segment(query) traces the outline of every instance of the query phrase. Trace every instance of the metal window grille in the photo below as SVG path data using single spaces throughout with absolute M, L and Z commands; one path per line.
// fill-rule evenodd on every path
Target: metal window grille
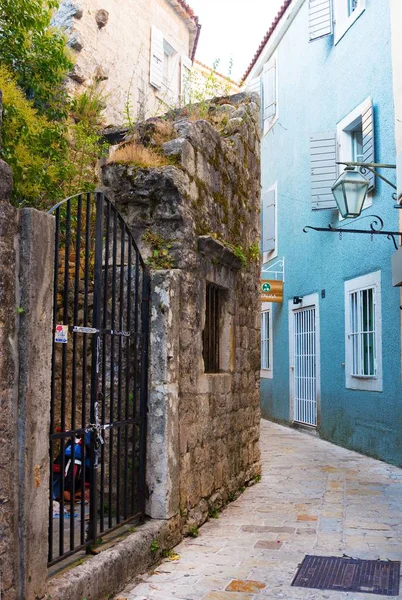
M 376 360 L 376 341 L 375 318 L 375 288 L 371 287 L 353 292 L 349 294 L 350 312 L 350 325 L 349 340 L 351 341 L 352 355 L 352 375 L 359 377 L 372 377 L 376 376 L 377 369 Z
M 205 373 L 215 373 L 219 372 L 219 352 L 220 330 L 221 293 L 220 288 L 213 284 L 207 282 L 206 287 L 206 302 L 205 325 L 203 333 L 203 354 L 205 369 Z
M 271 368 L 270 341 L 271 333 L 271 314 L 269 310 L 261 313 L 261 368 L 267 370 Z
M 315 426 L 317 423 L 317 382 L 316 359 L 316 316 L 314 307 L 310 307 L 294 312 L 294 395 L 295 421 Z

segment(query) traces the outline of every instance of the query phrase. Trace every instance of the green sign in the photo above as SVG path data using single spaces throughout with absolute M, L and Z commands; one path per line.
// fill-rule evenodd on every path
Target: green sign
M 263 292 L 269 292 L 271 289 L 271 285 L 267 282 L 263 282 L 265 283 L 262 283 L 261 287 Z

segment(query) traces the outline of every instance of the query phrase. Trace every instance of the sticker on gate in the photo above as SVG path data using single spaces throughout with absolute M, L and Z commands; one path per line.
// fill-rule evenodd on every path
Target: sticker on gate
M 55 335 L 55 342 L 58 343 L 64 343 L 64 344 L 68 343 L 68 325 L 64 325 L 58 324 L 57 326 L 56 324 Z

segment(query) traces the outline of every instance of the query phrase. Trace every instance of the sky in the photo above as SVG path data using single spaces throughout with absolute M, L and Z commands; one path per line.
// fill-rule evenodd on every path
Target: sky
M 186 0 L 199 18 L 202 28 L 196 58 L 209 66 L 213 66 L 214 61 L 219 60 L 218 71 L 225 75 L 229 75 L 235 80 L 240 80 L 281 5 L 284 0 Z M 233 62 L 231 75 L 229 71 L 231 57 Z

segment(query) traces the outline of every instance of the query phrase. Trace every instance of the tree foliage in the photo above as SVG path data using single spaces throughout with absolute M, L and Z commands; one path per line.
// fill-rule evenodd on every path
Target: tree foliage
M 67 93 L 64 82 L 73 65 L 65 38 L 61 31 L 50 26 L 52 12 L 58 5 L 58 0 L 0 0 L 0 89 L 3 94 L 3 122 L 1 134 L 0 156 L 11 165 L 14 175 L 13 202 L 17 205 L 33 206 L 40 209 L 46 209 L 60 199 L 83 188 L 92 189 L 96 183 L 96 162 L 103 149 L 99 132 L 102 125 L 102 112 L 104 105 L 101 92 L 96 84 L 71 99 Z
M 59 118 L 66 114 L 66 96 L 63 86 L 64 79 L 73 66 L 63 33 L 59 30 L 50 26 L 52 12 L 58 5 L 58 0 L 0 0 L 0 63 L 12 69 L 18 83 L 28 98 L 33 100 L 35 107 L 49 117 Z
M 97 160 L 102 150 L 102 143 L 98 132 L 102 124 L 101 112 L 103 107 L 101 96 L 95 85 L 71 100 L 67 116 L 58 120 L 48 118 L 37 109 L 32 101 L 28 100 L 19 86 L 13 73 L 6 67 L 0 65 L 0 88 L 3 94 L 3 123 L 1 135 L 2 139 L 0 155 L 12 167 L 14 176 L 13 203 L 17 205 L 33 206 L 39 209 L 46 209 L 62 198 L 82 189 L 91 190 L 97 182 L 96 166 Z

